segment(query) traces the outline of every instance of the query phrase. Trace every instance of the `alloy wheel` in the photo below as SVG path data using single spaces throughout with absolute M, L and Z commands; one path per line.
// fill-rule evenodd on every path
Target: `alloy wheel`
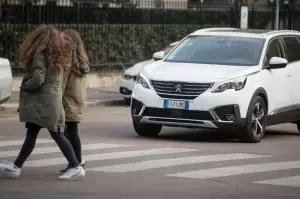
M 263 106 L 260 102 L 257 102 L 254 107 L 252 113 L 252 131 L 253 135 L 257 137 L 261 135 L 264 131 L 265 115 L 265 110 Z

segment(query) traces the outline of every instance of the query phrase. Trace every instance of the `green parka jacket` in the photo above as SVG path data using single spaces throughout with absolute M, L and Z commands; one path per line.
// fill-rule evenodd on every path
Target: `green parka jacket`
M 53 67 L 47 67 L 47 63 L 45 58 L 43 54 L 39 54 L 39 55 L 33 58 L 31 70 L 27 71 L 24 76 L 21 85 L 20 89 L 19 110 L 19 116 L 20 122 L 33 123 L 49 130 L 56 132 L 63 132 L 65 125 L 65 113 L 63 107 L 62 98 L 64 77 L 64 73 L 63 69 L 57 69 Z

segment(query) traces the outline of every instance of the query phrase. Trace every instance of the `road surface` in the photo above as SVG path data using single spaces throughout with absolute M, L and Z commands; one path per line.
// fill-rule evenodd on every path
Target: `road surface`
M 67 166 L 64 158 L 46 130 L 41 131 L 35 150 L 26 162 L 19 180 L 11 180 L 0 178 L 0 199 L 49 199 L 68 198 L 73 199 L 126 198 L 130 199 L 137 198 L 172 198 L 231 199 L 236 198 L 243 199 L 300 198 L 300 139 L 295 125 L 291 124 L 270 127 L 265 138 L 259 144 L 246 144 L 215 133 L 211 131 L 164 128 L 158 138 L 141 138 L 136 135 L 132 126 L 128 107 L 119 103 L 110 106 L 94 107 L 87 108 L 84 119 L 80 125 L 83 148 L 83 157 L 87 162 L 86 167 L 87 175 L 84 180 L 76 182 L 62 182 L 57 180 L 59 170 Z M 0 160 L 13 160 L 16 156 L 25 135 L 24 124 L 20 124 L 17 118 L 13 117 L 8 118 L 2 117 L 0 121 L 1 132 L 0 137 Z

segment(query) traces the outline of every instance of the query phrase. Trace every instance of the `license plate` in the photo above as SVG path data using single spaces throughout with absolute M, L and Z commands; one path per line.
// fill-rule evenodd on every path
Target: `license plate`
M 189 104 L 188 101 L 179 101 L 175 100 L 177 101 L 169 100 L 164 100 L 164 108 L 168 108 L 181 109 L 187 109 L 189 108 Z

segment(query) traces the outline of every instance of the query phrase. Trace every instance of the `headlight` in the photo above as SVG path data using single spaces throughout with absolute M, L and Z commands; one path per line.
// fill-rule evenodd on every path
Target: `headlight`
M 243 89 L 247 81 L 247 77 L 242 77 L 244 78 L 240 78 L 232 80 L 225 82 L 224 82 L 220 84 L 214 89 L 212 91 L 213 93 L 222 92 L 229 89 L 235 89 L 236 91 L 239 90 Z
M 150 89 L 150 85 L 149 87 L 150 84 L 147 78 L 141 73 L 139 73 L 137 77 L 136 82 L 138 84 L 140 84 L 144 87 Z

